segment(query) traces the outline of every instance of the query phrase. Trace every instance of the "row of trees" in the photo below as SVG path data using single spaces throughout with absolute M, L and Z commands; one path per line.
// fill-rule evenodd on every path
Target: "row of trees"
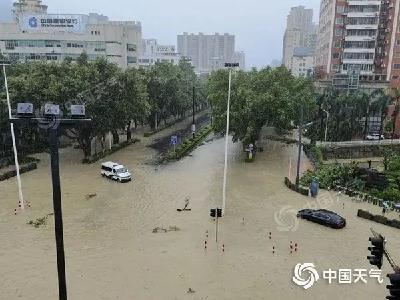
M 86 104 L 86 114 L 94 120 L 89 124 L 81 125 L 64 133 L 78 141 L 86 157 L 90 156 L 92 138 L 97 137 L 103 140 L 107 133 L 112 132 L 114 137 L 114 142 L 118 142 L 118 131 L 126 130 L 127 138 L 131 139 L 131 128 L 135 123 L 150 124 L 153 129 L 162 121 L 166 122 L 169 118 L 179 118 L 192 107 L 192 89 L 195 85 L 198 91 L 196 101 L 198 105 L 204 104 L 205 100 L 202 81 L 195 74 L 190 64 L 183 60 L 178 66 L 167 63 L 159 63 L 147 70 L 130 68 L 125 71 L 104 59 L 98 59 L 93 62 L 89 62 L 86 54 L 82 54 L 75 64 L 68 59 L 60 64 L 42 62 L 24 63 L 19 63 L 11 65 L 8 70 L 8 80 L 12 106 L 15 107 L 17 102 L 32 102 L 36 108 L 42 107 L 46 103 L 57 103 L 66 115 L 71 104 Z M 32 144 L 43 144 L 43 137 L 37 128 L 25 128 L 19 134 L 19 139 L 32 148 Z M 7 132 L 5 108 L 0 103 L 0 131 Z
M 285 67 L 275 68 L 276 69 L 268 68 L 248 72 L 240 71 L 236 72 L 232 78 L 231 107 L 231 121 L 230 130 L 234 140 L 238 140 L 242 141 L 246 144 L 253 143 L 258 139 L 262 127 L 266 125 L 275 127 L 279 130 L 286 130 L 292 128 L 294 124 L 298 124 L 300 116 L 300 106 L 304 107 L 304 120 L 311 119 L 315 113 L 317 107 L 314 95 L 314 88 L 312 82 L 306 79 L 294 77 Z M 220 70 L 212 74 L 208 81 L 207 87 L 208 97 L 213 110 L 213 127 L 216 132 L 223 133 L 226 131 L 226 111 L 227 103 L 228 71 L 224 70 Z
M 388 106 L 394 102 L 397 98 L 396 93 L 391 92 L 381 89 L 374 90 L 369 93 L 362 90 L 357 90 L 350 92 L 331 89 L 325 89 L 323 93 L 316 96 L 316 101 L 319 108 L 318 115 L 320 119 L 320 124 L 316 124 L 310 131 L 310 134 L 313 139 L 324 140 L 324 129 L 328 121 L 328 140 L 333 141 L 337 141 L 350 140 L 355 137 L 361 138 L 365 139 L 370 132 L 371 122 L 371 117 L 376 117 L 379 123 L 375 125 L 378 129 L 380 135 L 384 134 L 386 121 L 393 116 L 388 116 Z

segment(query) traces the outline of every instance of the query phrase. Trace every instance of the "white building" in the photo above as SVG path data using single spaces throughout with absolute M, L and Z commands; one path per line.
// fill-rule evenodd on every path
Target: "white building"
M 308 77 L 312 75 L 313 74 L 314 64 L 314 53 L 310 48 L 304 47 L 298 47 L 294 49 L 294 51 L 293 55 L 291 59 L 290 69 L 293 75 L 297 77 Z
M 107 17 L 97 14 L 81 15 L 47 14 L 47 6 L 43 5 L 40 0 L 22 0 L 14 4 L 14 22 L 6 23 L 0 23 L 0 50 L 14 60 L 28 61 L 32 60 L 61 61 L 68 57 L 75 61 L 83 51 L 87 53 L 89 60 L 94 60 L 99 57 L 104 57 L 123 68 L 137 66 L 137 59 L 139 55 L 142 36 L 140 23 L 133 21 L 110 21 Z
M 158 62 L 166 62 L 171 63 L 178 66 L 181 56 L 176 51 L 176 47 L 173 45 L 159 45 L 156 39 L 143 39 L 142 42 L 141 54 L 138 60 L 138 66 L 146 68 L 153 65 Z
M 182 56 L 187 57 L 191 60 L 196 72 L 199 73 L 210 73 L 211 71 L 223 68 L 226 62 L 234 62 L 235 54 L 235 36 L 227 33 L 221 35 L 217 33 L 213 35 L 206 35 L 202 33 L 196 34 L 190 34 L 186 33 L 177 36 L 178 51 Z

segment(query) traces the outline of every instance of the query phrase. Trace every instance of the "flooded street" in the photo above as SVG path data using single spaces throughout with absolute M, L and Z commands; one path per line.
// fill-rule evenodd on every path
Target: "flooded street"
M 80 164 L 81 151 L 68 148 L 60 151 L 67 282 L 69 298 L 77 300 L 122 299 L 149 300 L 202 299 L 383 299 L 386 294 L 386 274 L 392 270 L 385 260 L 383 270 L 384 284 L 380 285 L 373 281 L 348 285 L 329 284 L 322 279 L 307 291 L 293 284 L 292 279 L 294 266 L 298 263 L 313 262 L 320 271 L 330 269 L 372 269 L 366 258 L 370 226 L 387 236 L 389 249 L 399 262 L 400 241 L 398 230 L 357 218 L 357 209 L 362 208 L 377 214 L 380 210 L 373 205 L 356 203 L 344 197 L 339 199 L 335 193 L 320 193 L 325 206 L 347 218 L 347 228 L 338 231 L 308 222 L 295 219 L 288 215 L 280 222 L 290 225 L 294 231 L 279 231 L 276 214 L 285 210 L 300 210 L 313 200 L 290 191 L 283 185 L 283 177 L 288 176 L 290 161 L 292 157 L 292 175 L 295 171 L 296 148 L 275 142 L 263 141 L 264 152 L 257 154 L 255 163 L 249 164 L 244 163 L 241 144 L 230 144 L 226 215 L 219 223 L 219 242 L 215 243 L 215 224 L 209 216 L 209 209 L 221 205 L 224 152 L 224 139 L 214 139 L 197 149 L 192 156 L 175 163 L 156 167 L 144 163 L 157 153 L 148 146 L 156 139 L 169 134 L 167 130 L 113 154 L 105 159 L 122 163 L 133 173 L 134 179 L 131 183 L 121 184 L 100 177 L 100 162 L 90 165 Z M 25 299 L 56 299 L 58 295 L 54 225 L 53 218 L 49 216 L 47 226 L 39 228 L 27 225 L 28 221 L 42 217 L 53 211 L 50 171 L 48 154 L 39 154 L 41 161 L 37 170 L 22 175 L 24 195 L 33 207 L 15 216 L 14 211 L 17 200 L 17 187 L 15 179 L 0 183 L 0 300 Z M 191 212 L 177 212 L 176 208 L 183 208 L 185 197 L 190 197 Z M 155 227 L 169 228 L 175 226 L 180 230 L 175 231 L 152 233 Z M 289 249 L 290 241 L 298 243 L 298 252 L 291 254 Z M 267 238 L 270 231 L 273 239 Z M 208 247 L 204 249 L 205 240 Z

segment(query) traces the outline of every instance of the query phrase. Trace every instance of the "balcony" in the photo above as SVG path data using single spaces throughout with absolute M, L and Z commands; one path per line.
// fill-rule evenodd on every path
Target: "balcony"
M 381 5 L 381 1 L 373 0 L 362 1 L 360 0 L 348 0 L 348 5 L 351 6 L 379 6 Z
M 375 48 L 344 48 L 343 52 L 346 53 L 375 53 Z
M 348 13 L 343 13 L 349 18 L 367 18 L 365 17 L 371 18 L 375 18 L 379 16 L 379 12 L 346 12 Z
M 345 41 L 374 41 L 376 40 L 376 36 L 345 36 Z
M 364 65 L 374 65 L 374 59 L 343 59 L 343 64 L 357 64 Z
M 378 28 L 378 24 L 360 24 L 356 25 L 346 25 L 346 29 L 349 30 L 364 30 L 368 29 L 373 30 L 377 30 Z

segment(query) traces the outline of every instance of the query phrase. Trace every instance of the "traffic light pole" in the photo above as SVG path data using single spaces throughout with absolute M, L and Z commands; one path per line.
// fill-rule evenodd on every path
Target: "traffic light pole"
M 64 250 L 63 229 L 62 211 L 61 198 L 61 190 L 59 168 L 59 160 L 58 137 L 58 128 L 50 128 L 49 131 L 49 138 L 51 161 L 51 169 L 53 189 L 53 205 L 54 209 L 55 229 L 56 246 L 57 254 L 58 284 L 59 282 L 59 300 L 67 300 L 66 278 L 65 271 L 65 254 Z

